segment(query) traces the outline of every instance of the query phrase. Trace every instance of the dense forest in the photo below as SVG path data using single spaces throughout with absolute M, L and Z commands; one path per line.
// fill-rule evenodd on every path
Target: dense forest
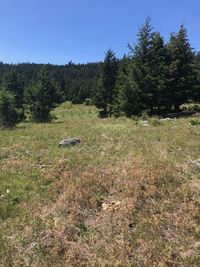
M 5 64 L 2 62 L 0 62 L 0 79 L 1 87 L 5 87 L 9 89 L 7 86 L 9 81 L 10 85 L 10 90 L 12 86 L 13 93 L 17 93 L 18 90 L 24 91 L 31 83 L 38 80 L 39 73 L 41 69 L 45 69 L 47 73 L 49 80 L 55 83 L 59 91 L 62 101 L 71 101 L 74 103 L 81 103 L 87 98 L 94 98 L 95 90 L 99 81 L 102 71 L 102 63 L 75 64 L 71 62 L 63 66 L 47 64 L 22 63 L 20 64 Z M 19 85 L 20 89 L 17 88 Z
M 0 63 L 0 126 L 7 127 L 13 127 L 19 122 L 28 117 L 37 122 L 43 122 L 50 121 L 52 118 L 50 112 L 61 103 L 65 101 L 71 101 L 75 104 L 83 103 L 87 99 L 94 99 L 96 90 L 100 82 L 102 70 L 102 63 L 75 64 L 70 61 L 67 65 L 61 66 L 46 64 L 32 64 L 28 63 L 16 64 L 6 64 Z
M 63 66 L 47 64 L 33 64 L 28 63 L 16 64 L 8 64 L 0 63 L 0 126 L 10 126 L 14 125 L 25 118 L 25 111 L 28 110 L 33 120 L 40 122 L 49 121 L 51 118 L 50 111 L 56 107 L 59 103 L 66 101 L 71 101 L 76 104 L 82 103 L 87 99 L 92 99 L 100 111 L 101 116 L 109 116 L 113 115 L 117 116 L 124 115 L 129 116 L 140 115 L 144 112 L 150 114 L 165 114 L 171 112 L 178 112 L 181 105 L 190 102 L 200 102 L 200 54 L 193 50 L 188 39 L 186 28 L 182 25 L 177 33 L 171 34 L 169 41 L 165 43 L 163 38 L 159 32 L 154 31 L 149 17 L 139 29 L 137 43 L 134 45 L 128 45 L 130 52 L 121 59 L 117 59 L 114 52 L 110 49 L 105 53 L 104 62 L 91 63 L 85 64 L 75 64 L 71 62 Z

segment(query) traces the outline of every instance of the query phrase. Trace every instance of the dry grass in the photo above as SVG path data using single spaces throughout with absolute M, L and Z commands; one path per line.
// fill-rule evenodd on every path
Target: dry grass
M 141 124 L 125 118 L 115 119 L 97 119 L 95 108 L 88 106 L 71 106 L 65 103 L 55 111 L 57 118 L 55 122 L 48 124 L 38 124 L 26 123 L 11 131 L 1 130 L 0 135 L 0 243 L 0 266 L 38 266 L 94 266 L 118 266 L 122 267 L 135 266 L 200 266 L 200 261 L 200 183 L 199 176 L 200 127 L 188 125 L 191 118 L 175 120 L 145 127 Z M 61 149 L 57 147 L 60 140 L 66 137 L 77 137 L 81 138 L 81 144 L 74 147 Z

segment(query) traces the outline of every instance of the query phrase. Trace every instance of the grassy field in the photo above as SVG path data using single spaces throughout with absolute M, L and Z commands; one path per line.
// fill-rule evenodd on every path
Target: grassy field
M 54 112 L 57 118 L 52 123 L 42 124 L 36 124 L 29 122 L 21 124 L 14 130 L 0 130 L 0 266 L 32 266 L 36 267 L 59 266 L 94 266 L 145 267 L 200 266 L 200 129 L 200 125 L 193 126 L 189 124 L 191 118 L 183 118 L 166 121 L 150 120 L 150 125 L 145 127 L 141 121 L 124 118 L 97 119 L 97 112 L 94 107 L 80 105 L 72 106 L 65 102 Z M 81 144 L 70 148 L 58 148 L 58 144 L 63 138 L 77 137 L 81 139 Z

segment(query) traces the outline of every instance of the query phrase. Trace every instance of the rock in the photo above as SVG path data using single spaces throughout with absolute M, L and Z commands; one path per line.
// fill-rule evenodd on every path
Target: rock
M 144 120 L 141 122 L 143 127 L 145 127 L 149 126 L 149 122 L 146 120 Z
M 168 117 L 167 118 L 163 118 L 159 120 L 161 121 L 172 121 L 173 119 Z
M 76 138 L 72 138 L 70 139 L 65 139 L 60 142 L 58 146 L 61 147 L 72 146 L 80 144 L 80 139 Z
M 40 169 L 42 169 L 47 168 L 52 166 L 49 164 L 38 164 L 36 166 Z

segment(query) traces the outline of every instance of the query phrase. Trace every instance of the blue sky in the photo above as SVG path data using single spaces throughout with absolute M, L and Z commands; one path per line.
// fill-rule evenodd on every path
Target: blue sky
M 200 19 L 199 11 L 200 9 L 200 0 L 194 0 L 112 0 L 0 0 L 0 61 L 17 63 L 26 62 L 64 64 L 71 60 L 76 63 L 82 63 L 99 61 L 103 59 L 105 50 L 111 47 L 119 58 L 128 52 L 127 45 L 128 42 L 132 43 L 136 42 L 138 29 L 148 15 L 150 16 L 155 30 L 159 30 L 167 42 L 171 32 L 176 32 L 181 23 L 185 23 L 188 30 L 188 35 L 192 45 L 195 50 L 200 50 L 200 35 L 199 31 Z

